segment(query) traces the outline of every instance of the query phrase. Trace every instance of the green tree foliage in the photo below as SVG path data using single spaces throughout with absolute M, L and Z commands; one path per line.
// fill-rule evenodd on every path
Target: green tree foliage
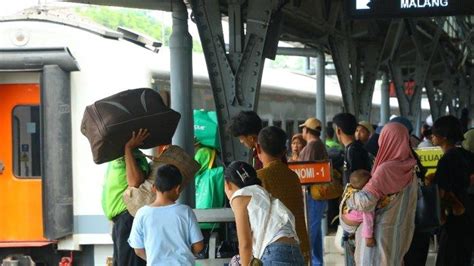
M 91 7 L 85 7 L 77 8 L 76 11 L 79 15 L 87 18 L 94 22 L 104 26 L 113 30 L 116 30 L 119 26 L 128 28 L 149 36 L 159 41 L 163 42 L 163 46 L 169 46 L 169 38 L 172 31 L 171 27 L 165 25 L 153 16 L 152 12 L 145 10 L 122 8 L 93 6 Z M 197 40 L 193 40 L 193 50 L 196 52 L 202 52 L 201 44 Z
M 291 71 L 300 73 L 304 74 L 305 72 L 305 62 L 303 61 L 307 60 L 303 57 L 287 56 L 277 55 L 275 59 L 276 60 L 269 60 L 265 61 L 268 62 L 270 67 L 274 69 L 286 69 Z

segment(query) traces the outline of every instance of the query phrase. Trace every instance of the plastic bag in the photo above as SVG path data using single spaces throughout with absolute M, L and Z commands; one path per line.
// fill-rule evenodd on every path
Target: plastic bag
M 200 144 L 206 146 L 218 149 L 220 148 L 219 141 L 218 125 L 216 111 L 194 110 L 194 135 Z
M 196 203 L 196 208 L 201 209 L 220 208 L 224 207 L 225 200 L 224 185 L 224 167 L 214 167 L 216 155 L 216 151 L 208 147 L 200 147 L 195 154 L 195 160 L 202 166 L 195 177 Z M 201 229 L 210 229 L 216 227 L 216 223 L 201 223 Z

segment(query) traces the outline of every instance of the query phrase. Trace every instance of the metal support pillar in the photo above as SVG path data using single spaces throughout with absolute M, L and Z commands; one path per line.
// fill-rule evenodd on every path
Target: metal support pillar
M 381 44 L 376 42 L 365 44 L 363 49 L 359 47 L 348 37 L 343 40 L 330 36 L 329 43 L 342 94 L 343 101 L 346 112 L 352 113 L 360 120 L 370 120 L 370 112 L 372 105 L 372 96 L 376 79 L 376 74 L 378 70 L 380 62 Z
M 425 86 L 426 78 L 426 74 L 429 68 L 429 63 L 424 62 L 417 65 L 415 72 L 415 91 L 413 95 L 410 100 L 410 104 L 411 120 L 413 124 L 417 129 L 413 134 L 417 134 L 417 133 L 419 120 L 421 124 L 421 107 L 422 91 Z
M 383 126 L 385 124 L 389 121 L 390 113 L 390 104 L 389 85 L 389 81 L 387 72 L 383 72 L 382 77 L 381 96 L 380 115 L 381 113 L 380 122 Z
M 388 66 L 390 70 L 391 77 L 395 87 L 396 96 L 398 101 L 399 106 L 400 114 L 405 117 L 409 114 L 409 100 L 405 94 L 404 87 L 404 78 L 402 74 L 402 70 L 397 61 L 397 59 L 393 60 L 395 61 L 389 61 Z
M 172 33 L 170 37 L 170 67 L 170 81 L 171 87 L 170 91 L 171 97 L 171 108 L 181 113 L 181 119 L 179 123 L 175 134 L 173 137 L 173 144 L 177 145 L 184 149 L 190 156 L 194 156 L 193 133 L 192 87 L 193 83 L 192 62 L 192 38 L 188 31 L 188 26 L 187 22 L 188 16 L 187 10 L 183 1 L 173 1 L 172 10 Z M 194 182 L 190 182 L 181 194 L 179 202 L 195 207 L 195 189 Z
M 384 93 L 389 94 L 387 90 L 389 90 L 388 79 L 390 73 L 395 87 L 403 85 L 403 79 L 401 70 L 395 66 L 397 59 L 396 55 L 405 33 L 405 25 L 403 19 L 392 19 L 385 40 L 383 48 L 380 59 L 383 64 L 387 66 L 388 70 L 382 77 L 383 81 L 382 88 L 381 116 L 381 122 L 384 124 L 388 122 L 390 114 L 389 95 L 384 95 Z M 406 102 L 399 100 L 399 107 L 403 115 L 404 110 L 408 110 L 408 107 L 406 107 Z M 387 88 L 384 87 L 385 83 L 384 79 L 387 79 Z M 383 107 L 386 103 L 388 106 Z M 397 94 L 398 97 L 398 91 Z
M 392 32 L 389 30 L 384 41 L 378 40 L 358 42 L 352 38 L 352 32 L 345 22 L 344 17 L 340 17 L 342 32 L 344 32 L 344 37 L 340 37 L 332 34 L 328 36 L 328 41 L 341 90 L 345 111 L 353 114 L 360 120 L 365 120 L 370 121 L 370 116 L 372 105 L 372 97 L 379 67 L 381 64 L 384 53 L 389 49 L 389 44 L 393 43 Z M 376 24 L 369 24 L 370 29 L 377 31 Z M 393 22 L 390 28 L 396 28 L 396 24 Z M 336 20 L 331 23 L 335 24 Z
M 425 83 L 426 92 L 430 105 L 430 109 L 433 121 L 446 114 L 446 109 L 447 107 L 452 105 L 452 100 L 455 94 L 454 90 L 453 75 L 452 63 L 450 62 L 448 57 L 445 53 L 442 47 L 436 50 L 439 55 L 441 59 L 441 64 L 443 67 L 443 73 L 439 77 L 435 77 L 432 75 L 430 75 Z M 433 81 L 436 78 L 440 78 L 444 81 L 435 87 Z M 438 42 L 438 48 L 440 45 Z M 450 110 L 453 108 L 450 106 Z M 433 49 L 433 54 L 435 51 Z
M 304 60 L 305 58 L 304 64 L 305 62 L 305 73 L 308 75 L 314 75 L 315 73 L 315 69 L 311 67 L 311 57 L 305 57 Z
M 273 0 L 246 1 L 238 0 L 228 0 L 229 27 L 231 34 L 228 52 L 225 48 L 221 19 L 221 7 L 218 0 L 191 0 L 193 17 L 198 29 L 207 65 L 219 123 L 219 130 L 222 150 L 223 162 L 228 163 L 234 160 L 248 160 L 250 156 L 249 152 L 239 141 L 228 134 L 227 129 L 231 117 L 244 110 L 257 110 L 261 80 L 265 58 L 274 58 L 277 49 L 279 29 L 281 25 L 281 8 L 285 1 Z M 246 27 L 241 26 L 245 23 Z
M 316 72 L 316 117 L 320 120 L 322 125 L 321 138 L 324 144 L 326 137 L 326 115 L 325 92 L 325 55 L 324 51 L 319 50 L 317 55 L 316 62 L 316 68 L 315 66 Z M 327 235 L 328 228 L 327 207 L 324 211 L 323 216 L 321 222 L 321 232 L 323 237 Z
M 416 121 L 416 116 L 420 111 L 418 102 L 421 101 L 421 96 L 423 84 L 416 81 L 416 85 L 414 89 L 413 95 L 410 96 L 405 93 L 404 81 L 405 79 L 402 73 L 402 69 L 398 62 L 390 62 L 389 65 L 391 73 L 396 90 L 396 95 L 398 100 L 400 112 L 401 116 L 402 116 L 410 120 L 413 125 Z M 422 66 L 418 66 L 415 72 L 423 71 L 423 69 L 418 69 Z
M 377 40 L 367 43 L 366 41 L 359 43 L 351 38 L 352 34 L 345 23 L 341 23 L 342 30 L 346 36 L 342 38 L 332 35 L 328 36 L 328 41 L 339 82 L 341 89 L 344 106 L 345 111 L 352 113 L 361 120 L 370 120 L 370 114 L 372 106 L 372 96 L 376 80 L 377 72 L 381 64 L 385 64 L 392 58 L 397 50 L 402 38 L 404 31 L 404 24 L 398 20 L 393 20 L 390 25 L 384 41 Z M 331 24 L 335 25 L 336 20 Z M 372 30 L 377 31 L 376 27 Z
M 421 134 L 420 130 L 423 123 L 422 115 L 421 100 L 421 96 L 418 102 L 418 108 L 419 112 L 418 112 L 416 117 L 416 121 L 413 134 L 417 136 L 421 139 L 423 139 L 423 135 L 422 137 Z
M 469 77 L 468 81 L 470 94 L 469 99 L 470 97 L 469 104 L 469 110 L 474 110 L 474 69 L 472 68 L 470 68 L 468 74 L 469 72 Z
M 325 94 L 325 55 L 323 51 L 319 51 L 316 60 L 316 117 L 322 122 L 322 127 L 321 138 L 324 142 L 326 137 L 325 132 L 326 134 L 326 117 Z
M 364 62 L 364 66 L 362 71 L 360 71 L 362 76 L 361 80 L 359 84 L 360 88 L 356 92 L 355 97 L 358 97 L 358 111 L 360 120 L 370 121 L 370 117 L 372 106 L 372 99 L 373 93 L 375 86 L 378 71 L 380 63 L 380 55 L 382 47 L 382 44 L 376 42 L 368 44 L 367 48 L 363 54 L 365 59 Z
M 437 98 L 439 97 L 437 94 L 437 90 L 435 89 L 431 80 L 430 80 L 426 82 L 426 93 L 429 103 L 430 107 L 430 111 L 432 118 L 433 122 L 434 121 L 439 118 L 440 114 L 440 108 L 438 104 Z
M 456 99 L 457 98 L 453 97 L 450 102 L 448 106 L 448 111 L 449 115 L 458 116 L 457 114 L 458 108 L 456 106 Z
M 430 112 L 432 116 L 433 122 L 441 116 L 445 114 L 445 112 L 449 99 L 448 95 L 445 93 L 439 88 L 435 88 L 432 81 L 431 80 L 427 80 L 426 85 L 426 92 L 427 96 L 430 106 Z
M 461 97 L 462 98 L 460 91 L 460 81 L 463 77 L 459 74 L 462 73 L 457 69 L 456 64 L 456 58 L 444 47 L 442 47 L 446 49 L 439 49 L 439 54 L 444 67 L 444 79 L 443 86 L 447 89 L 444 91 L 448 96 L 448 104 L 449 114 L 456 116 L 459 116 L 461 109 L 462 102 Z
M 328 39 L 334 64 L 341 90 L 344 108 L 345 108 L 345 112 L 351 113 L 357 116 L 354 102 L 352 100 L 352 84 L 350 68 L 348 40 L 343 40 L 335 38 L 337 37 L 330 36 Z
M 400 25 L 406 25 L 409 30 L 407 33 L 411 40 L 417 52 L 416 55 L 416 64 L 414 67 L 414 75 L 406 74 L 413 70 L 413 66 L 409 66 L 407 67 L 409 71 L 405 71 L 405 76 L 404 75 L 403 67 L 399 61 L 400 56 L 396 54 L 399 48 L 394 49 L 388 63 L 396 89 L 397 98 L 399 102 L 400 111 L 401 115 L 407 118 L 415 125 L 419 119 L 418 117 L 421 112 L 421 104 L 422 88 L 426 86 L 427 77 L 432 64 L 432 62 L 438 50 L 440 36 L 442 32 L 442 28 L 438 27 L 435 34 L 430 42 L 431 50 L 425 49 L 426 45 L 423 41 L 417 28 L 417 21 L 413 19 L 405 19 L 400 21 Z M 404 81 L 411 79 L 415 81 L 415 86 L 413 94 L 410 96 L 405 94 Z M 403 31 L 400 31 L 400 37 L 403 37 Z
M 460 109 L 467 108 L 469 107 L 470 101 L 469 96 L 470 98 L 470 93 L 469 91 L 470 87 L 469 87 L 467 78 L 467 74 L 464 70 L 459 72 L 458 73 L 459 81 Z

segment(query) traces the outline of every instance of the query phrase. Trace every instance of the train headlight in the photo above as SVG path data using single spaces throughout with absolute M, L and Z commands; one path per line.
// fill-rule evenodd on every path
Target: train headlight
M 29 42 L 30 36 L 28 32 L 20 29 L 15 31 L 14 32 L 11 39 L 12 43 L 16 46 L 24 46 Z

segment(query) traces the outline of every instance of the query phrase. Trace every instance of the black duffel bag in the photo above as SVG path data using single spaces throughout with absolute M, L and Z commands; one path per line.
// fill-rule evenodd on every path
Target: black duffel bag
M 418 191 L 418 195 L 416 212 L 415 221 L 415 227 L 417 232 L 432 232 L 436 229 L 441 226 L 441 219 L 440 198 L 437 184 L 424 185 L 422 182 L 419 182 Z
M 131 138 L 133 131 L 137 131 L 141 128 L 148 129 L 150 135 L 139 148 L 146 149 L 162 145 L 170 144 L 180 118 L 180 114 L 166 106 L 158 92 L 151 89 L 142 88 L 140 89 L 128 90 L 113 95 L 98 101 L 93 104 L 86 107 L 81 126 L 81 131 L 88 139 L 90 143 L 93 156 L 94 162 L 98 164 L 110 161 L 123 156 L 125 143 Z

